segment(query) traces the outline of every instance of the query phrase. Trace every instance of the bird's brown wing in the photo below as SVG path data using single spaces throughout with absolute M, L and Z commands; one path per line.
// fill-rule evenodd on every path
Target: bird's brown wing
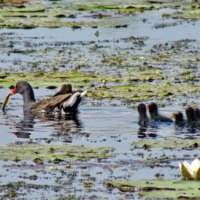
M 63 84 L 59 92 L 56 93 L 53 97 L 60 95 L 71 93 L 72 93 L 72 85 L 70 84 Z
M 38 110 L 38 111 L 41 110 L 51 110 L 55 108 L 56 106 L 60 106 L 63 102 L 64 101 L 71 97 L 72 93 L 68 93 L 68 94 L 59 95 L 48 99 L 45 99 L 41 101 L 34 103 L 31 107 L 31 109 Z

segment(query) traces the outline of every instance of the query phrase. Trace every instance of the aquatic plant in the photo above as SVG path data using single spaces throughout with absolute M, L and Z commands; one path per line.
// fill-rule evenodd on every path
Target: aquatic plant
M 185 161 L 182 163 L 178 163 L 183 176 L 184 177 L 187 179 L 192 180 L 200 180 L 200 161 L 199 159 L 195 159 L 191 164 L 191 165 L 186 161 Z

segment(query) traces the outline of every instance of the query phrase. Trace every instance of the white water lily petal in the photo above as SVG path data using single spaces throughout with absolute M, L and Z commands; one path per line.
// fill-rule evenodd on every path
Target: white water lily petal
M 183 176 L 184 177 L 190 180 L 193 179 L 200 180 L 200 161 L 199 159 L 195 159 L 191 164 L 191 165 L 186 161 L 183 162 L 183 164 L 179 163 L 178 164 Z
M 184 164 L 179 163 L 180 170 L 183 176 L 184 177 L 190 180 L 194 179 L 193 178 L 188 169 Z M 187 165 L 187 164 L 186 163 L 186 165 Z
M 181 168 L 182 164 L 180 163 L 178 163 L 180 169 L 181 171 Z
M 195 176 L 195 175 L 192 168 L 191 169 L 191 165 L 186 161 L 184 161 L 183 164 L 187 169 L 188 172 L 194 180 Z
M 198 170 L 199 167 L 200 169 L 200 163 L 199 159 L 195 159 L 191 164 L 191 168 L 194 170 Z
M 197 159 L 196 159 L 192 162 L 191 167 L 193 174 L 194 179 L 198 179 L 197 175 L 198 176 L 199 176 L 198 173 L 199 173 L 200 165 L 200 161 Z
M 199 180 L 200 180 L 200 169 L 199 167 L 196 173 L 196 178 L 194 179 Z

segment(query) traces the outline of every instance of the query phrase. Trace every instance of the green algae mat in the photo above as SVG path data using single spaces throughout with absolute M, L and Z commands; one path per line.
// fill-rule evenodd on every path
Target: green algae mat
M 61 162 L 62 161 L 74 161 L 78 160 L 85 161 L 88 159 L 92 158 L 99 159 L 105 159 L 113 156 L 107 152 L 114 150 L 113 148 L 109 147 L 94 147 L 76 146 L 63 144 L 59 145 L 51 145 L 51 146 L 36 144 L 37 143 L 25 145 L 16 144 L 12 143 L 14 144 L 9 144 L 6 146 L 1 146 L 0 149 L 0 159 L 3 160 L 12 160 L 14 161 L 29 160 L 33 161 L 37 163 L 42 163 L 45 161 L 51 161 L 57 163 Z

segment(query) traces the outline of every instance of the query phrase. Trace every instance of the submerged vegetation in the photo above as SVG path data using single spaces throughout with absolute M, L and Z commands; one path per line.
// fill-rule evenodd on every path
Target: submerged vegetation
M 35 58 L 27 61 L 21 58 L 12 60 L 12 66 L 2 69 L 0 76 L 0 86 L 3 87 L 12 85 L 18 80 L 27 80 L 37 87 L 45 87 L 49 85 L 61 86 L 63 82 L 69 82 L 75 87 L 87 87 L 89 96 L 97 98 L 116 98 L 125 99 L 132 102 L 149 100 L 155 99 L 159 100 L 177 101 L 181 96 L 185 97 L 193 95 L 198 95 L 197 81 L 199 80 L 198 69 L 200 62 L 198 56 L 198 47 L 194 45 L 195 40 L 189 39 L 157 44 L 148 49 L 146 43 L 149 39 L 148 35 L 144 35 L 140 37 L 131 36 L 126 38 L 121 38 L 101 40 L 61 42 L 37 42 L 32 37 L 29 43 L 20 36 L 11 31 L 10 33 L 1 33 L 1 53 L 11 56 L 18 55 Z M 120 24 L 117 19 L 119 17 L 132 17 L 148 10 L 156 10 L 168 7 L 175 11 L 168 14 L 162 12 L 160 17 L 176 19 L 174 23 L 155 24 L 152 28 L 163 28 L 176 25 L 178 26 L 184 23 L 182 15 L 189 16 L 184 18 L 188 23 L 196 12 L 196 21 L 198 18 L 199 6 L 196 4 L 180 2 L 174 5 L 172 3 L 162 2 L 155 4 L 151 2 L 133 3 L 115 4 L 111 1 L 102 3 L 94 2 L 91 4 L 87 2 L 70 2 L 56 1 L 58 2 L 44 4 L 43 2 L 39 3 L 30 2 L 19 5 L 14 3 L 8 4 L 3 4 L 0 11 L 2 15 L 1 22 L 2 27 L 21 29 L 22 28 L 28 29 L 32 28 L 41 27 L 57 28 L 62 27 L 71 27 L 74 29 L 85 27 L 89 27 L 96 28 L 100 27 L 119 28 L 127 28 L 130 24 Z M 100 33 L 98 30 L 95 34 L 98 39 Z M 146 23 L 147 19 L 143 18 L 141 23 Z M 181 90 L 181 84 L 184 84 L 184 90 Z M 12 41 L 16 36 L 19 41 Z M 21 49 L 17 48 L 20 43 Z M 5 59 L 0 62 L 6 63 Z M 35 39 L 41 39 L 36 36 Z
M 149 37 L 133 38 L 135 37 L 123 38 L 117 40 L 77 42 L 33 43 L 27 44 L 27 41 L 19 40 L 20 44 L 24 45 L 23 49 L 14 49 L 15 41 L 10 44 L 10 40 L 16 35 L 9 35 L 2 34 L 2 41 L 1 48 L 2 54 L 8 53 L 10 55 L 20 54 L 26 57 L 30 56 L 38 60 L 34 62 L 30 61 L 26 61 L 22 59 L 12 60 L 13 67 L 2 69 L 0 76 L 0 83 L 1 87 L 8 87 L 20 80 L 24 80 L 28 81 L 35 87 L 44 87 L 51 86 L 60 87 L 65 81 L 71 84 L 76 88 L 81 88 L 85 87 L 88 91 L 88 96 L 96 98 L 114 98 L 125 99 L 133 102 L 138 101 L 144 101 L 152 99 L 173 101 L 177 101 L 182 96 L 185 98 L 192 96 L 198 96 L 198 82 L 199 78 L 198 71 L 199 61 L 198 56 L 198 46 L 196 49 L 192 44 L 196 41 L 187 39 L 164 44 L 154 45 L 151 49 L 145 50 L 147 52 L 140 56 L 137 52 L 143 53 L 145 46 L 145 42 Z M 108 51 L 109 47 L 108 44 L 118 46 L 113 48 L 112 52 Z M 119 47 L 127 43 L 127 48 Z M 5 64 L 8 61 L 2 60 Z M 181 89 L 184 84 L 184 90 Z

